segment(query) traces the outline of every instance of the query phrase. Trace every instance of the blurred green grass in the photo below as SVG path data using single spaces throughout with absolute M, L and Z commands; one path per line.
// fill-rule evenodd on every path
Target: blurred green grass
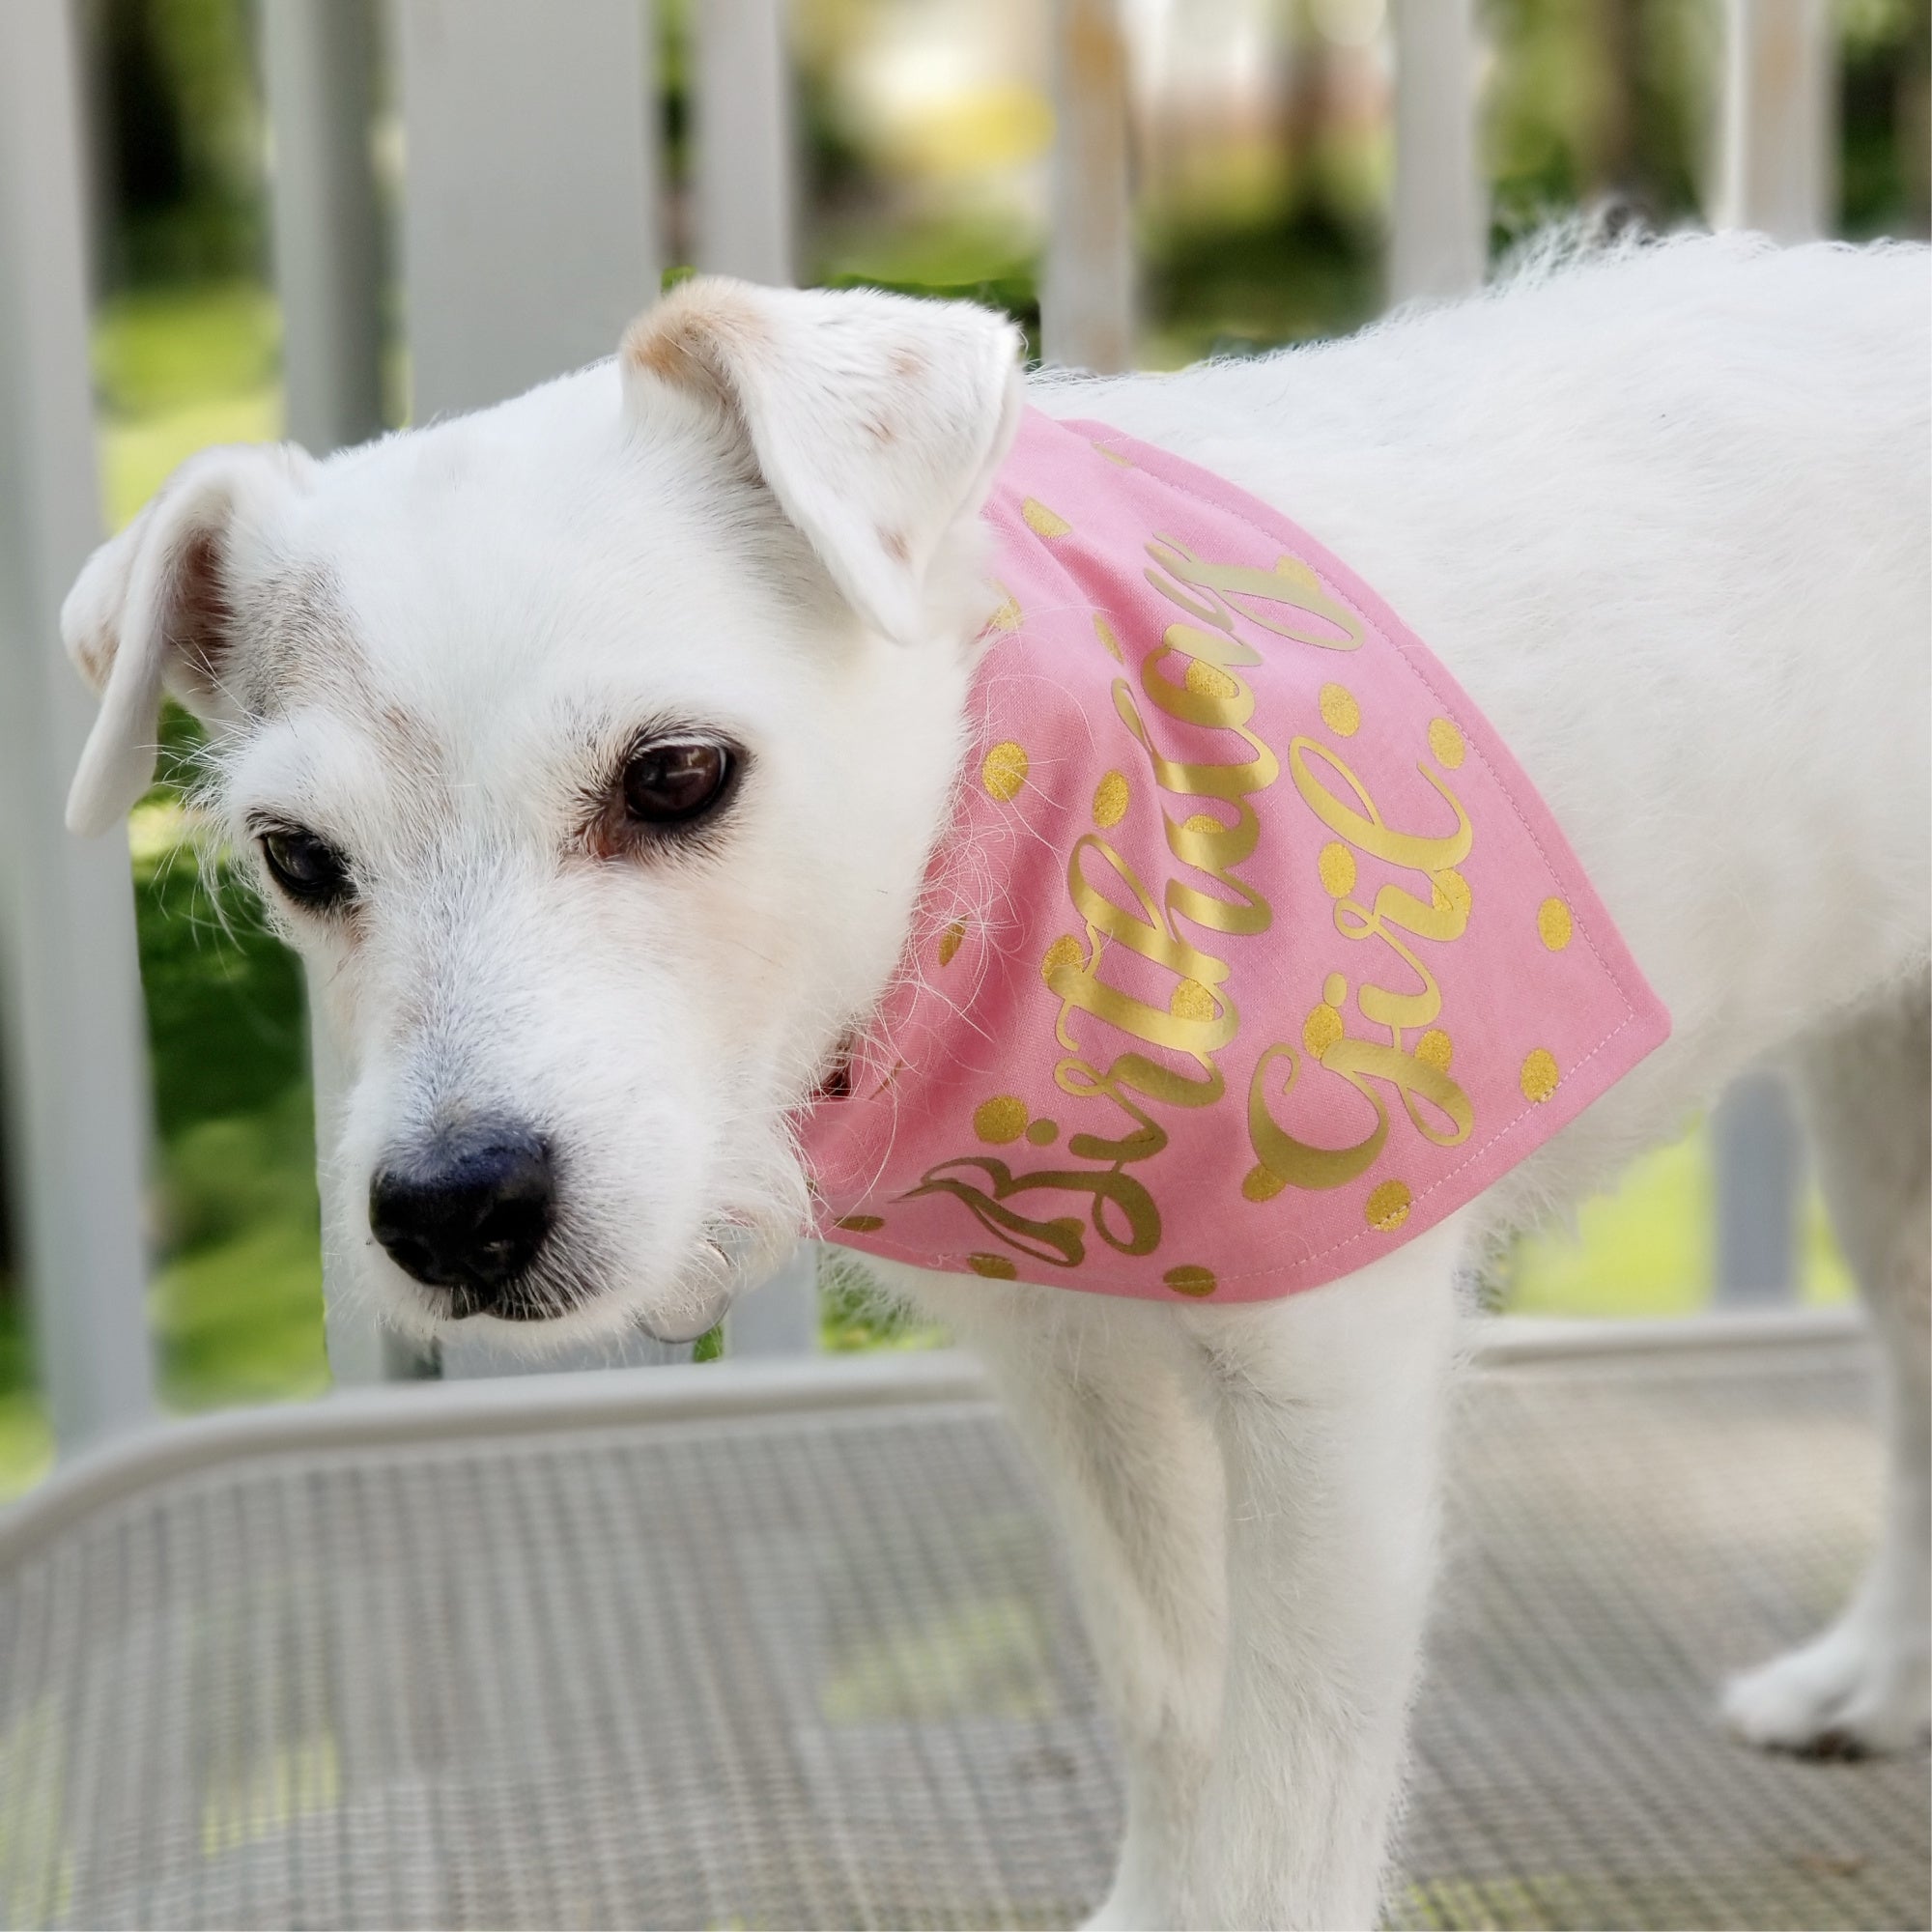
M 156 1142 L 152 1217 L 157 1261 L 149 1301 L 164 1403 L 178 1410 L 306 1397 L 326 1387 L 314 1149 L 298 973 L 219 855 L 195 845 L 175 782 L 163 781 L 131 821 L 138 930 L 154 1068 Z M 102 306 L 94 342 L 103 503 L 111 526 L 126 524 L 181 460 L 214 441 L 270 440 L 282 434 L 275 303 L 258 284 L 236 281 L 125 295 Z M 1615 1194 L 1583 1206 L 1574 1237 L 1543 1234 L 1517 1244 L 1500 1286 L 1506 1306 L 1527 1312 L 1599 1316 L 1674 1315 L 1702 1306 L 1708 1297 L 1712 1179 L 1702 1134 L 1695 1133 L 1635 1165 Z M 1370 302 L 1374 292 L 1336 252 L 1329 280 L 1303 281 L 1293 300 L 1208 289 L 1195 311 L 1176 309 L 1162 338 L 1173 357 L 1337 327 Z M 1030 264 L 1000 259 L 982 237 L 830 263 L 827 279 L 877 280 L 1000 300 L 1037 327 Z M 25 1488 L 45 1468 L 52 1448 L 34 1381 L 19 1297 L 0 1296 L 0 1498 Z M 929 1346 L 939 1332 L 883 1310 L 853 1264 L 835 1261 L 825 1278 L 823 1342 L 831 1350 Z M 1807 1301 L 1841 1298 L 1850 1288 L 1814 1198 L 1806 1208 L 1804 1293 Z M 1184 285 L 1211 256 L 1176 245 L 1157 268 Z M 193 728 L 176 715 L 166 736 L 177 778 L 193 747 Z M 1293 283 L 1270 254 L 1262 280 Z M 1212 337 L 1198 317 L 1222 316 Z
M 1583 1317 L 1675 1317 L 1706 1307 L 1714 1276 L 1715 1188 L 1708 1139 L 1700 1124 L 1682 1139 L 1634 1163 L 1615 1191 L 1583 1203 L 1574 1231 L 1540 1232 L 1516 1243 L 1497 1284 L 1508 1312 Z M 1799 1299 L 1812 1305 L 1845 1300 L 1853 1292 L 1853 1282 L 1833 1238 L 1820 1195 L 1811 1184 L 1800 1210 Z
M 104 509 L 110 528 L 120 528 L 137 512 L 183 459 L 213 443 L 273 440 L 283 434 L 278 315 L 273 297 L 258 283 L 238 279 L 185 287 L 132 290 L 108 299 L 98 315 L 93 345 L 93 369 L 100 421 L 99 460 Z

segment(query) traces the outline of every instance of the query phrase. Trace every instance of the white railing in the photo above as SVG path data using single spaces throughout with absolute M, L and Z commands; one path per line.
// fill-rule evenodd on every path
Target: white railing
M 47 1399 L 64 1451 L 139 1422 L 154 1406 L 144 1299 L 145 1066 L 125 840 L 70 841 L 60 808 L 88 708 L 52 647 L 59 598 L 100 529 L 86 355 L 85 227 L 70 0 L 3 0 L 0 13 L 0 957 L 9 1147 Z M 662 261 L 653 20 L 643 0 L 387 0 L 407 155 L 401 255 L 415 419 L 488 403 L 607 352 L 657 287 Z M 380 428 L 379 219 L 371 153 L 372 25 L 359 0 L 259 0 L 274 156 L 273 210 L 290 434 L 322 450 Z M 1110 369 L 1130 361 L 1134 327 L 1127 45 L 1115 0 L 1056 0 L 1050 12 L 1057 131 L 1042 301 L 1045 349 L 1054 360 Z M 695 0 L 695 219 L 699 265 L 776 282 L 792 274 L 794 185 L 783 0 Z M 1477 154 L 1477 44 L 1473 0 L 1394 0 L 1397 147 L 1389 275 L 1396 296 L 1458 294 L 1482 278 L 1488 216 Z M 1829 185 L 1830 0 L 1730 0 L 1720 218 L 1794 237 L 1820 227 Z M 740 1353 L 809 1350 L 815 1328 L 809 1255 L 733 1314 L 730 1340 Z M 1738 1262 L 1744 1273 L 1788 1276 L 1790 1179 L 1754 1156 L 1724 1208 L 1735 1236 L 1785 1216 L 1782 1254 Z M 398 1370 L 396 1350 L 331 1293 L 328 1349 L 340 1381 L 379 1380 Z M 463 1344 L 445 1350 L 446 1373 L 497 1373 L 514 1365 Z M 337 1090 L 327 1040 L 317 1049 L 318 1105 L 325 1128 Z M 1769 1103 L 1744 1094 L 1742 1146 Z
M 19 1249 L 31 1291 L 43 1387 L 64 1449 L 139 1423 L 153 1408 L 142 1203 L 149 1112 L 126 835 L 79 847 L 62 828 L 63 787 L 86 734 L 89 707 L 55 650 L 56 616 L 69 582 L 101 532 L 91 390 L 77 93 L 67 9 L 52 0 L 0 5 L 0 991 L 5 1000 L 6 1132 Z

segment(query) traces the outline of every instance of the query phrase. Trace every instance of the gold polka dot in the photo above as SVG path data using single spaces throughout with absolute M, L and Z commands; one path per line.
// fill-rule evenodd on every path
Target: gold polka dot
M 1165 1284 L 1175 1293 L 1192 1297 L 1204 1297 L 1212 1293 L 1217 1285 L 1213 1272 L 1203 1265 L 1184 1264 L 1167 1270 L 1163 1277 Z
M 1094 627 L 1100 643 L 1117 662 L 1122 661 L 1122 651 L 1117 636 L 1105 617 L 1100 612 L 1095 612 L 1093 619 Z
M 1036 534 L 1048 539 L 1065 536 L 1071 532 L 1072 526 L 1065 519 L 1035 497 L 1029 497 L 1022 503 L 1022 516 L 1027 525 Z
M 986 629 L 1008 633 L 1015 632 L 1020 629 L 1023 621 L 1021 610 L 1014 596 L 1009 591 L 1003 601 L 987 621 Z
M 1098 455 L 1119 467 L 1125 468 L 1134 468 L 1132 460 L 1123 454 L 1110 448 L 1103 443 L 1095 440 L 1092 445 Z
M 984 1252 L 968 1255 L 968 1265 L 976 1275 L 991 1279 L 1011 1280 L 1016 1278 L 1015 1264 L 1007 1257 Z
M 1322 847 L 1318 859 L 1318 868 L 1321 884 L 1331 897 L 1343 898 L 1352 892 L 1356 881 L 1356 863 L 1352 850 L 1342 841 L 1331 841 Z
M 1447 719 L 1439 717 L 1432 721 L 1428 728 L 1428 741 L 1432 752 L 1440 764 L 1449 769 L 1456 769 L 1463 762 L 1465 750 L 1463 738 L 1457 726 Z
M 1536 1048 L 1527 1055 L 1522 1065 L 1520 1082 L 1521 1092 L 1533 1104 L 1547 1101 L 1554 1092 L 1559 1082 L 1559 1069 L 1553 1055 L 1544 1048 Z
M 1117 825 L 1127 811 L 1130 800 L 1128 781 L 1119 770 L 1109 770 L 1096 786 L 1093 804 L 1093 815 L 1096 824 L 1104 829 Z
M 1041 967 L 1042 978 L 1050 980 L 1055 971 L 1063 967 L 1077 967 L 1085 965 L 1087 956 L 1085 950 L 1077 939 L 1070 935 L 1063 935 L 1050 944 L 1043 957 Z
M 1196 1020 L 1213 1020 L 1219 1011 L 1215 998 L 1206 986 L 1191 979 L 1182 979 L 1176 984 L 1170 999 L 1170 1012 L 1174 1017 Z
M 840 1230 L 856 1233 L 874 1233 L 885 1227 L 884 1217 L 870 1214 L 854 1214 L 838 1219 L 834 1225 Z
M 1052 1144 L 1058 1136 L 1057 1122 L 1041 1119 L 1033 1121 L 1027 1127 L 1025 1136 L 1029 1143 L 1035 1146 L 1044 1146 Z
M 1453 868 L 1445 867 L 1431 874 L 1432 899 L 1435 910 L 1443 913 L 1455 911 L 1466 922 L 1472 906 L 1471 889 L 1462 874 Z
M 1278 1196 L 1287 1184 L 1286 1180 L 1263 1165 L 1257 1165 L 1248 1172 L 1241 1184 L 1241 1191 L 1245 1199 L 1255 1203 L 1264 1203 Z
M 1305 1021 L 1302 1037 L 1308 1052 L 1318 1060 L 1330 1046 L 1343 1037 L 1346 1030 L 1342 1014 L 1332 1006 L 1324 1003 L 1313 1009 Z
M 1573 917 L 1567 904 L 1561 897 L 1549 896 L 1541 903 L 1537 916 L 1538 931 L 1544 945 L 1551 952 L 1560 952 L 1568 946 L 1573 936 Z
M 1323 1000 L 1327 1005 L 1339 1009 L 1347 999 L 1348 983 L 1346 979 L 1339 971 L 1326 976 L 1323 985 Z
M 965 926 L 963 922 L 955 921 L 947 926 L 939 938 L 937 949 L 938 960 L 942 967 L 949 965 L 958 952 L 965 937 Z
M 1209 813 L 1198 813 L 1190 815 L 1184 822 L 1181 829 L 1192 834 L 1208 834 L 1228 830 L 1223 821 Z
M 1365 1216 L 1370 1226 L 1383 1232 L 1391 1232 L 1401 1227 L 1408 1216 L 1412 1200 L 1411 1192 L 1406 1184 L 1399 1180 L 1389 1180 L 1378 1184 L 1370 1192 L 1365 1205 Z
M 1194 659 L 1189 662 L 1184 680 L 1185 687 L 1189 694 L 1201 697 L 1227 700 L 1238 696 L 1241 688 L 1236 679 L 1217 667 L 1202 659 Z
M 1327 682 L 1321 686 L 1319 696 L 1319 707 L 1324 723 L 1340 736 L 1351 736 L 1358 730 L 1361 721 L 1359 704 L 1351 693 L 1339 683 Z
M 1028 1125 L 1028 1111 L 1023 1101 L 1014 1095 L 997 1095 L 980 1103 L 973 1115 L 974 1131 L 980 1140 L 992 1144 L 1007 1144 L 1018 1139 Z
M 981 781 L 985 791 L 998 802 L 1010 802 L 1026 783 L 1029 765 L 1028 756 L 1023 747 L 1012 741 L 1003 741 L 988 752 L 982 764 Z
M 1453 1057 L 1453 1044 L 1448 1034 L 1440 1029 L 1432 1028 L 1423 1034 L 1417 1041 L 1413 1050 L 1415 1059 L 1445 1073 L 1449 1071 Z

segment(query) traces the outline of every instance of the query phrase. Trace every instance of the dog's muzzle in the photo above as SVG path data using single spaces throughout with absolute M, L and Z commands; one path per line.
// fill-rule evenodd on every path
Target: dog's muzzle
M 372 1231 L 393 1261 L 416 1281 L 448 1294 L 452 1318 L 488 1314 L 510 1320 L 535 1320 L 560 1311 L 518 1292 L 550 1236 L 556 1208 L 554 1166 L 546 1141 L 517 1122 L 487 1122 L 444 1131 L 417 1147 L 392 1150 L 372 1178 L 368 1214 Z

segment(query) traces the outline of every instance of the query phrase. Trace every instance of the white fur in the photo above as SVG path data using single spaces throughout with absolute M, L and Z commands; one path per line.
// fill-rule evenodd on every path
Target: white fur
M 1675 1022 L 1671 1041 L 1468 1211 L 1347 1282 L 1271 1305 L 1171 1308 L 887 1268 L 891 1282 L 985 1349 L 1065 1509 L 1095 1644 L 1129 1762 L 1128 1837 L 1101 1924 L 1366 1925 L 1375 1916 L 1430 1570 L 1457 1251 L 1599 1185 L 1760 1056 L 1800 1042 L 1835 1214 L 1889 1350 L 1893 1488 L 1873 1576 L 1833 1634 L 1731 1690 L 1729 1719 L 1749 1739 L 1792 1747 L 1886 1748 L 1917 1738 L 1926 1718 L 1928 705 L 1928 257 L 1918 248 L 1775 250 L 1733 237 L 1538 263 L 1483 299 L 1398 317 L 1350 342 L 1160 378 L 1035 384 L 1032 400 L 1174 449 L 1285 509 L 1361 572 L 1448 664 L 1541 789 Z M 209 802 L 241 844 L 263 812 L 322 831 L 353 858 L 363 904 L 352 922 L 277 913 L 313 959 L 355 1076 L 338 1161 L 351 1216 L 381 1151 L 476 1108 L 516 1109 L 563 1151 L 567 1239 L 596 1285 L 552 1330 L 689 1332 L 717 1314 L 735 1269 L 796 1226 L 803 1197 L 781 1121 L 888 984 L 955 774 L 981 588 L 976 514 L 1014 422 L 1010 331 L 974 310 L 694 283 L 638 325 L 621 357 L 494 411 L 313 465 L 258 451 L 209 456 L 88 566 L 66 613 L 68 642 L 108 688 L 71 814 L 95 827 L 139 791 L 156 694 L 169 678 L 215 729 Z M 639 728 L 665 720 L 724 729 L 752 751 L 751 775 L 715 849 L 683 858 L 595 857 L 576 836 L 582 800 Z M 369 1284 L 399 1321 L 430 1328 L 439 1312 L 358 1231 Z M 215 541 L 218 596 L 172 562 L 196 531 Z

